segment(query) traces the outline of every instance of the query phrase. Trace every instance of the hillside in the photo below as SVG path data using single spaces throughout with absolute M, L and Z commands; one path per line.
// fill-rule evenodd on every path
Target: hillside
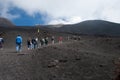
M 5 18 L 0 17 L 0 28 L 2 25 L 2 27 L 15 26 L 11 21 Z
M 80 23 L 72 25 L 43 25 L 39 28 L 46 30 L 61 32 L 66 32 L 74 34 L 82 34 L 93 35 L 108 36 L 120 36 L 120 24 L 118 24 L 106 21 L 98 20 L 87 20 L 89 21 L 84 21 Z M 13 26 L 15 25 L 10 21 L 9 20 L 4 18 L 0 18 L 0 26 L 4 27 Z M 38 26 L 37 26 L 38 28 L 40 27 Z M 26 27 L 27 29 L 27 26 Z
M 85 21 L 78 24 L 72 25 L 65 25 L 59 28 L 54 28 L 55 30 L 65 32 L 74 33 L 81 34 L 96 35 L 101 35 L 116 36 L 120 36 L 120 24 L 118 24 L 110 22 L 99 20 L 88 20 L 90 21 Z
M 120 38 L 118 37 L 114 37 L 86 36 L 81 36 L 81 40 L 80 41 L 72 40 L 66 40 L 67 35 L 68 36 L 74 36 L 72 35 L 63 33 L 59 33 L 51 31 L 48 30 L 48 31 L 40 29 L 40 35 L 36 34 L 37 28 L 29 27 L 31 28 L 21 27 L 16 27 L 12 28 L 6 27 L 0 27 L 0 31 L 4 32 L 3 38 L 5 39 L 4 48 L 3 50 L 0 50 L 0 80 L 112 80 L 113 77 L 115 77 L 114 71 L 115 67 L 112 61 L 113 60 L 117 59 L 120 55 Z M 40 49 L 31 50 L 27 50 L 26 40 L 30 37 L 34 37 L 38 36 L 39 38 L 47 36 L 46 35 L 46 33 L 51 34 L 49 35 L 48 36 L 50 40 L 50 35 L 54 35 L 56 37 L 55 40 L 56 45 L 50 45 L 43 47 L 38 48 Z M 18 34 L 19 34 L 23 37 L 22 52 L 20 53 L 16 53 L 15 48 L 15 39 Z M 64 37 L 64 41 L 62 44 L 58 44 L 58 36 L 62 36 L 61 35 Z M 49 44 L 51 43 L 50 41 Z

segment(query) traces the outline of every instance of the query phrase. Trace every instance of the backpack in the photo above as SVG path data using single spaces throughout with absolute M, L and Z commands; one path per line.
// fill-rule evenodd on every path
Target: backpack
M 16 43 L 21 43 L 22 42 L 20 37 L 16 38 Z
M 37 41 L 34 39 L 32 39 L 32 43 L 35 44 L 37 44 Z

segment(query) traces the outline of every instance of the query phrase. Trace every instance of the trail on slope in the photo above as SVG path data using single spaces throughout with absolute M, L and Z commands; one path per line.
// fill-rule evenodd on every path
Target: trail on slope
M 111 61 L 113 57 L 118 57 L 119 53 L 118 55 L 117 50 L 112 52 L 108 50 L 112 48 L 110 48 L 107 50 L 103 49 L 104 45 L 102 47 L 96 46 L 96 41 L 94 45 L 91 41 L 92 40 L 82 40 L 80 41 L 71 41 L 60 44 L 49 45 L 44 47 L 40 47 L 39 49 L 31 50 L 27 50 L 27 49 L 24 45 L 23 51 L 20 53 L 16 53 L 14 47 L 9 48 L 11 49 L 6 49 L 0 52 L 0 79 L 3 80 L 51 80 L 49 79 L 58 80 L 99 80 L 110 80 L 113 76 L 112 72 L 114 67 Z M 113 52 L 117 53 L 116 54 L 112 54 Z

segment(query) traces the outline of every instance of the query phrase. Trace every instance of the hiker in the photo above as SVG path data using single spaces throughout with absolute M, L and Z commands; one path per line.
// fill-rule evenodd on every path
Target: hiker
M 32 42 L 30 37 L 27 41 L 27 44 L 28 50 L 32 49 Z
M 44 38 L 41 38 L 40 41 L 41 46 L 45 45 L 44 44 Z
M 53 35 L 51 39 L 52 43 L 53 45 L 54 43 L 54 39 L 55 39 Z
M 45 40 L 45 45 L 48 45 L 48 37 L 46 37 Z
M 62 43 L 63 37 L 61 35 L 58 39 L 60 44 Z
M 39 44 L 37 36 L 35 39 L 36 41 L 36 47 L 39 48 Z
M 22 44 L 22 38 L 19 34 L 16 38 L 16 50 L 17 52 L 21 52 Z
M 42 43 L 43 47 L 45 44 L 45 40 L 46 39 L 42 38 Z
M 113 60 L 114 65 L 116 66 L 115 71 L 116 76 L 115 79 L 112 80 L 120 80 L 120 56 L 117 61 Z
M 4 39 L 1 37 L 0 38 L 0 50 L 3 50 Z
M 37 44 L 37 42 L 34 37 L 32 40 L 32 49 L 35 49 Z

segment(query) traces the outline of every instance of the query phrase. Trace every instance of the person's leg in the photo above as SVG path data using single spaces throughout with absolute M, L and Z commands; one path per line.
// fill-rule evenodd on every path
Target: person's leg
M 43 42 L 41 42 L 41 46 L 43 46 Z
M 33 50 L 34 48 L 34 43 L 33 45 Z
M 37 48 L 37 44 L 35 44 L 35 50 Z
M 28 50 L 32 49 L 32 45 L 30 44 L 28 44 Z
M 34 45 L 34 50 L 35 48 L 35 43 Z
M 48 45 L 48 41 L 46 41 L 46 45 Z
M 18 53 L 19 48 L 18 44 L 16 44 L 16 50 Z
M 30 49 L 30 45 L 28 43 L 27 45 L 28 51 Z
M 38 44 L 36 44 L 36 48 L 38 48 Z
M 18 51 L 21 52 L 22 50 L 22 45 L 21 44 L 17 45 L 19 46 Z
M 34 43 L 33 45 L 33 50 L 34 48 Z
M 4 46 L 2 42 L 2 46 L 1 50 L 3 50 L 3 46 Z
M 2 43 L 0 43 L 0 50 L 2 50 Z
M 37 48 L 39 48 L 39 43 L 37 41 Z
M 31 45 L 31 49 L 35 48 L 34 47 L 33 42 Z
M 20 44 L 18 44 L 18 50 L 20 53 Z
M 54 44 L 54 40 L 53 39 L 52 44 Z
M 32 44 L 30 44 L 30 49 L 32 49 Z

